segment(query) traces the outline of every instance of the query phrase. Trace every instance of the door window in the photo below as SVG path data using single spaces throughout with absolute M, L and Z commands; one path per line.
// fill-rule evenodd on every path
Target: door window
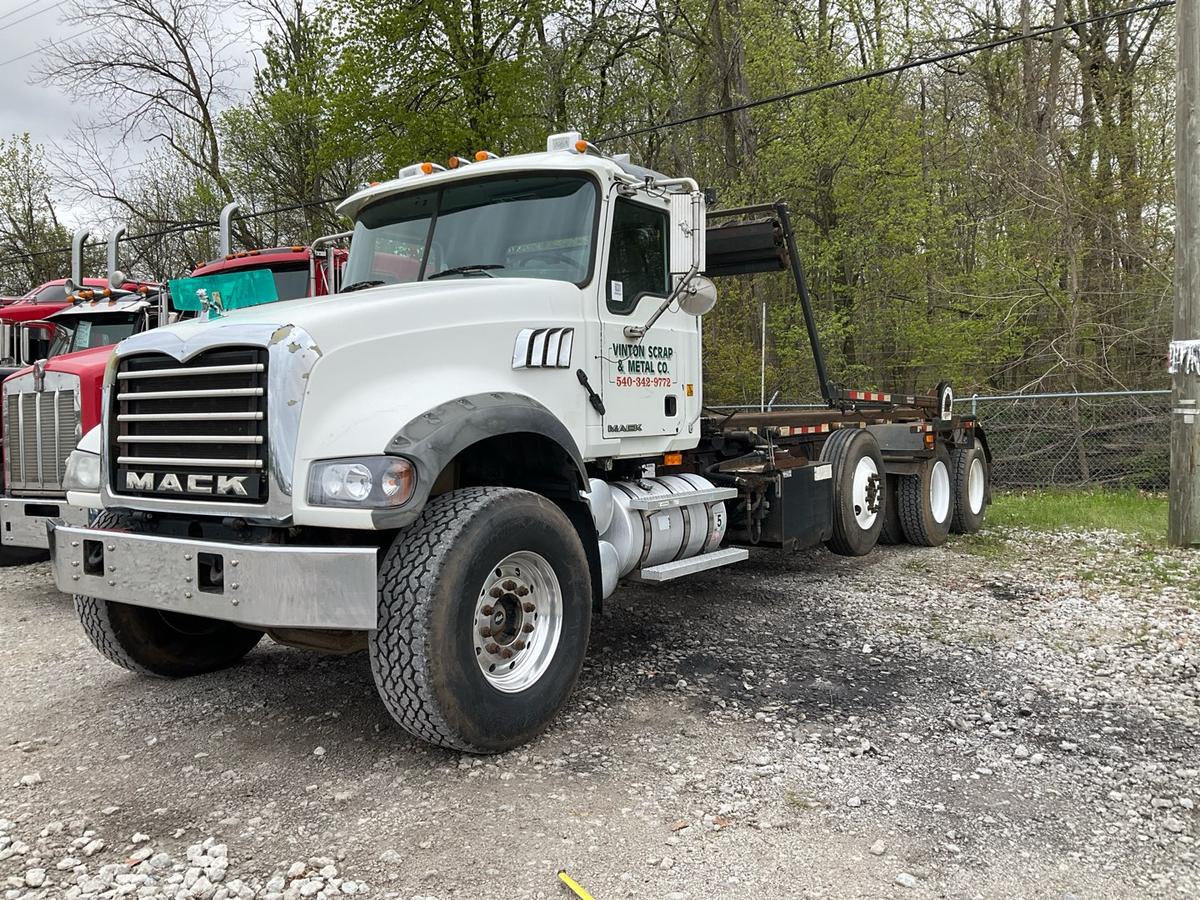
M 668 216 L 665 210 L 660 210 L 619 197 L 614 212 L 612 239 L 608 267 L 607 305 L 610 312 L 620 315 L 627 315 L 633 312 L 642 296 L 649 295 L 665 296 L 669 291 L 668 256 Z

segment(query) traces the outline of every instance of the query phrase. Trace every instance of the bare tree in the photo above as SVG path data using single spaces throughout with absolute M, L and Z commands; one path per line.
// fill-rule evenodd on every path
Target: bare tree
M 226 199 L 233 199 L 233 190 L 223 170 L 216 119 L 221 105 L 229 100 L 231 83 L 241 63 L 229 50 L 233 36 L 221 23 L 220 8 L 200 0 L 73 0 L 67 7 L 66 22 L 86 27 L 79 39 L 51 48 L 38 78 L 55 84 L 96 111 L 96 118 L 83 127 L 95 130 L 116 130 L 123 142 L 161 142 L 212 185 Z

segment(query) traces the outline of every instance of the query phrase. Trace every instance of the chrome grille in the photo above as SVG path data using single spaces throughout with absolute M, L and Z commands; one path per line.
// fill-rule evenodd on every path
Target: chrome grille
M 4 436 L 6 476 L 9 489 L 14 494 L 62 493 L 66 461 L 79 439 L 80 416 L 76 390 L 50 390 L 39 392 L 10 392 L 7 396 L 7 406 L 4 411 Z
M 237 348 L 212 349 L 184 363 L 162 354 L 139 354 L 121 359 L 111 393 L 110 454 L 111 491 L 116 494 L 258 503 L 267 501 L 267 352 L 260 348 Z

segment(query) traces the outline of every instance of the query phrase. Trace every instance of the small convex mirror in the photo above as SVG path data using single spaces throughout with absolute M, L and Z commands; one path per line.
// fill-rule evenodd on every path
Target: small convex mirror
M 693 277 L 680 293 L 678 300 L 680 310 L 689 315 L 704 316 L 715 307 L 717 300 L 717 290 L 713 281 L 704 276 L 697 275 Z
M 110 288 L 115 290 L 120 289 L 126 280 L 126 274 L 119 270 L 112 270 L 109 275 L 108 280 Z

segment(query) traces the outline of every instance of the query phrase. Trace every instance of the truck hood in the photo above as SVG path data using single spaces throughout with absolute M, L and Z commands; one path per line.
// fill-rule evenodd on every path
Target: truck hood
M 66 307 L 67 303 L 36 303 L 32 304 L 18 303 L 0 308 L 0 320 L 11 322 L 20 322 L 41 320 Z
M 214 320 L 194 319 L 135 335 L 118 345 L 121 353 L 155 349 L 169 352 L 202 334 L 210 341 L 212 329 L 229 328 L 232 332 L 241 326 L 296 326 L 308 333 L 323 351 L 377 337 L 383 333 L 402 334 L 436 329 L 466 318 L 508 320 L 518 308 L 527 316 L 543 318 L 577 311 L 581 292 L 574 284 L 540 279 L 470 277 L 461 279 L 380 286 L 347 294 L 274 303 L 232 311 Z

